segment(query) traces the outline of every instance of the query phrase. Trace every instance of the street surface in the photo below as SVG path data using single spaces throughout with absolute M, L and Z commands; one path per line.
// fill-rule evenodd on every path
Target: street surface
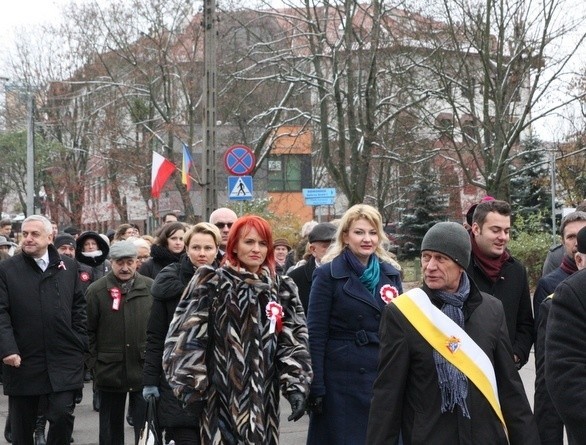
M 93 411 L 91 403 L 92 399 L 91 384 L 86 384 L 83 400 L 76 408 L 75 413 L 75 426 L 73 435 L 76 445 L 98 445 L 98 413 Z M 287 418 L 290 413 L 290 408 L 288 402 L 282 398 L 281 403 L 281 445 L 301 445 L 305 443 L 309 417 L 305 416 L 297 422 L 288 422 Z M 524 366 L 520 372 L 531 405 L 533 405 L 534 381 L 535 371 L 533 354 L 532 353 L 529 362 Z M 0 398 L 0 425 L 3 432 L 7 411 L 7 397 L 2 395 Z M 126 424 L 125 437 L 125 443 L 128 445 L 133 445 L 133 431 L 131 427 Z M 0 437 L 0 443 L 5 444 L 3 433 Z

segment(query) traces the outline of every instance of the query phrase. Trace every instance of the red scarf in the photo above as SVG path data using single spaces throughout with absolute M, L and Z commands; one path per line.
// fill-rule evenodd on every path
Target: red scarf
M 481 251 L 476 242 L 475 236 L 470 232 L 472 248 L 472 251 L 477 263 L 488 278 L 494 283 L 500 278 L 500 273 L 504 263 L 510 258 L 510 254 L 506 250 L 497 258 L 488 257 Z
M 575 260 L 566 255 L 565 254 L 561 264 L 561 269 L 569 275 L 573 274 L 574 273 L 578 270 L 576 265 Z

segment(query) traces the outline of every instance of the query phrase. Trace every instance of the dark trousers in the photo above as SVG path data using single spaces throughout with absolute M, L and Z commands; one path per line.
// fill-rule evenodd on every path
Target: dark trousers
M 39 402 L 47 403 L 44 407 L 47 420 L 49 421 L 49 427 L 46 439 L 47 445 L 60 445 L 69 444 L 73 429 L 74 423 L 73 409 L 75 404 L 74 401 L 76 390 L 69 391 L 57 392 L 39 396 L 9 396 L 9 405 L 13 443 L 15 445 L 33 445 L 33 435 L 39 408 Z
M 142 396 L 142 392 L 111 392 L 100 390 L 101 401 L 99 415 L 99 445 L 124 445 L 124 433 L 125 411 L 126 393 L 132 399 L 131 408 L 131 415 L 134 421 L 135 443 L 138 442 L 140 431 L 144 425 L 146 412 L 146 403 Z
M 195 427 L 193 428 L 177 427 L 179 428 L 166 428 L 166 433 L 165 438 L 167 443 L 172 439 L 174 440 L 176 445 L 200 445 L 199 429 Z

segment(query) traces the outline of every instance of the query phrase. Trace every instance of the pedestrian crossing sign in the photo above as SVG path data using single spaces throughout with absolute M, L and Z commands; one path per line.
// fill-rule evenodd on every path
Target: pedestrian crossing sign
M 253 188 L 252 176 L 229 176 L 228 180 L 229 200 L 252 200 L 253 198 L 252 194 Z

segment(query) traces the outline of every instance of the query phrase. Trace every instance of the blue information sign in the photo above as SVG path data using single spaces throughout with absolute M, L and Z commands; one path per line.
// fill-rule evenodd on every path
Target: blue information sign
M 320 205 L 332 205 L 335 203 L 336 193 L 336 188 L 315 188 L 313 189 L 302 189 L 305 205 L 317 206 Z

